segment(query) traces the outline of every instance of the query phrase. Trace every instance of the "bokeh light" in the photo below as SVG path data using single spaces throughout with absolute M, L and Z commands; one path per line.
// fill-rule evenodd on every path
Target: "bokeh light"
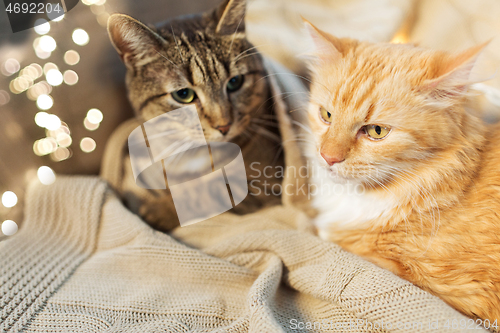
M 65 15 L 65 14 L 60 15 L 62 16 L 55 17 L 51 17 L 48 15 L 51 20 L 57 22 L 58 22 L 64 19 Z
M 61 72 L 57 69 L 51 69 L 47 72 L 46 77 L 46 79 L 49 84 L 53 86 L 59 86 L 63 81 L 63 76 Z
M 101 111 L 95 108 L 91 108 L 87 113 L 87 115 L 86 117 L 90 123 L 97 124 L 99 124 L 103 119 L 103 115 Z
M 8 208 L 13 207 L 17 204 L 18 200 L 18 198 L 16 194 L 14 192 L 10 191 L 7 191 L 3 193 L 1 200 L 3 206 Z
M 96 143 L 92 138 L 86 137 L 82 139 L 80 143 L 80 147 L 83 152 L 89 153 L 95 150 L 96 148 Z
M 7 236 L 11 236 L 18 232 L 18 225 L 12 220 L 6 220 L 2 222 L 1 229 L 3 234 Z
M 64 82 L 68 85 L 74 85 L 78 82 L 79 78 L 76 72 L 72 70 L 68 70 L 64 72 Z
M 72 38 L 75 44 L 82 46 L 88 44 L 89 40 L 89 36 L 88 34 L 85 30 L 78 28 L 73 31 Z
M 50 167 L 46 166 L 42 166 L 38 169 L 37 174 L 38 178 L 41 183 L 45 185 L 49 185 L 55 182 L 56 178 L 56 176 L 54 172 Z
M 39 96 L 43 94 L 48 95 L 52 92 L 52 86 L 45 81 L 40 81 L 28 89 L 27 93 L 27 97 L 31 100 L 36 101 Z
M 84 120 L 84 126 L 87 130 L 92 131 L 93 131 L 99 128 L 100 124 L 100 123 L 95 124 L 90 122 L 87 117 Z
M 80 56 L 78 52 L 73 50 L 68 50 L 70 51 L 65 52 L 64 57 L 64 61 L 69 65 L 76 65 L 80 60 Z
M 55 39 L 50 36 L 46 35 L 43 36 L 39 38 L 39 46 L 43 52 L 51 52 L 55 50 L 57 46 Z
M 13 58 L 8 58 L 3 64 L 0 69 L 3 75 L 8 76 L 9 76 L 19 71 L 20 69 L 20 64 L 17 60 Z
M 58 69 L 58 66 L 55 64 L 51 62 L 46 63 L 43 67 L 43 71 L 46 75 L 51 69 Z
M 55 152 L 51 153 L 51 155 L 50 156 L 53 161 L 59 162 L 67 159 L 71 157 L 71 151 L 68 149 L 64 147 L 59 147 Z
M 2 106 L 6 104 L 10 101 L 10 97 L 9 93 L 3 90 L 0 90 L 0 106 Z
M 49 114 L 47 118 L 47 123 L 45 127 L 46 129 L 51 130 L 56 130 L 61 127 L 61 121 L 59 117 L 55 115 L 51 114 Z
M 47 34 L 50 30 L 50 23 L 46 20 L 42 18 L 35 20 L 35 24 L 34 29 L 36 33 L 42 35 Z
M 65 148 L 69 147 L 72 143 L 72 139 L 70 135 L 66 133 L 60 133 L 56 135 L 56 140 L 59 146 Z
M 50 109 L 53 105 L 53 100 L 51 96 L 49 95 L 43 94 L 39 96 L 38 97 L 36 101 L 37 107 L 42 110 L 46 110 Z

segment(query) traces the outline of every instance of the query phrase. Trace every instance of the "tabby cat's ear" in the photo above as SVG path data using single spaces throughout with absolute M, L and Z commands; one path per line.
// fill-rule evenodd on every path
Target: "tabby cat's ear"
M 487 42 L 470 48 L 456 56 L 447 58 L 442 60 L 441 68 L 438 72 L 436 78 L 425 81 L 420 90 L 421 91 L 429 93 L 430 97 L 438 101 L 450 101 L 464 96 L 467 92 L 469 86 L 474 83 L 470 78 L 473 69 L 480 54 L 489 43 L 489 41 Z
M 307 31 L 313 43 L 313 52 L 311 52 L 313 56 L 321 60 L 329 61 L 333 61 L 341 59 L 342 55 L 341 50 L 342 50 L 341 41 L 335 37 L 319 29 L 312 24 L 308 21 L 302 17 Z
M 225 0 L 220 6 L 217 10 L 217 16 L 219 19 L 215 33 L 223 35 L 231 35 L 237 33 L 245 33 L 245 22 L 246 0 Z
M 126 15 L 120 14 L 112 14 L 108 20 L 108 32 L 112 43 L 122 59 L 127 66 L 132 66 L 135 62 L 147 63 L 149 57 L 156 57 L 158 51 L 165 45 L 165 40 L 148 27 L 140 22 Z

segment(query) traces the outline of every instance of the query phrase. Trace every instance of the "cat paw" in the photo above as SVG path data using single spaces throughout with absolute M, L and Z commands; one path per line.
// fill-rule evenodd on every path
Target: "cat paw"
M 155 229 L 165 232 L 167 232 L 173 229 L 179 225 L 179 221 L 176 210 L 171 197 L 160 197 L 143 203 L 139 209 L 139 214 L 143 219 L 146 222 Z

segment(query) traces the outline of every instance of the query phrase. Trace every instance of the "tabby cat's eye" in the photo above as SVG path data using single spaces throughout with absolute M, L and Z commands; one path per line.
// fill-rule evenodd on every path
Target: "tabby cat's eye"
M 233 77 L 228 81 L 227 86 L 228 93 L 229 92 L 234 92 L 240 89 L 242 86 L 244 82 L 244 76 L 242 75 L 238 75 Z
M 332 120 L 332 116 L 330 112 L 327 111 L 324 107 L 320 107 L 320 116 L 323 122 L 330 124 Z
M 373 124 L 375 125 L 369 125 L 365 126 L 365 129 L 366 133 L 371 139 L 378 140 L 385 138 L 390 132 L 392 130 L 388 127 L 386 127 L 379 125 Z
M 196 98 L 196 94 L 193 90 L 189 88 L 185 88 L 172 93 L 172 97 L 178 102 L 184 104 L 188 104 L 192 102 Z

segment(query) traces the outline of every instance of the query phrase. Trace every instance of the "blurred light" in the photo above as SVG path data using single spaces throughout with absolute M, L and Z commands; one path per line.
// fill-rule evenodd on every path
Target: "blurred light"
M 79 78 L 76 72 L 71 70 L 68 70 L 64 72 L 64 82 L 68 85 L 73 85 L 77 83 Z
M 0 106 L 2 106 L 6 104 L 10 101 L 10 96 L 7 91 L 1 90 L 0 91 Z
M 48 122 L 48 118 L 49 114 L 46 112 L 41 111 L 43 112 L 38 112 L 35 116 L 35 123 L 40 127 L 45 128 Z
M 50 57 L 51 56 L 51 52 L 46 52 L 41 50 L 35 49 L 35 52 L 38 58 L 42 59 L 46 59 Z
M 42 166 L 38 169 L 37 174 L 38 178 L 41 183 L 45 185 L 49 185 L 55 182 L 56 178 L 55 174 L 51 168 L 46 166 Z
M 42 18 L 35 20 L 35 24 L 34 29 L 37 34 L 43 35 L 49 32 L 50 30 L 50 23 L 48 23 L 48 21 Z
M 3 75 L 8 76 L 9 76 L 19 71 L 20 69 L 20 64 L 16 59 L 12 58 L 8 59 L 7 59 L 1 67 L 1 69 L 0 69 Z
M 29 66 L 32 68 L 36 70 L 37 72 L 37 78 L 41 76 L 43 73 L 43 69 L 40 65 L 36 63 L 33 63 Z
M 98 15 L 97 14 L 97 18 L 96 18 L 99 24 L 100 25 L 104 27 L 108 26 L 107 25 L 107 22 L 109 18 L 110 15 L 107 13 L 105 12 Z
M 50 109 L 53 105 L 53 100 L 51 96 L 49 95 L 43 94 L 39 96 L 36 101 L 37 107 L 42 110 L 46 110 Z
M 56 151 L 51 154 L 51 159 L 57 162 L 59 162 L 67 159 L 71 157 L 71 153 L 69 149 L 63 147 L 59 147 Z
M 43 138 L 45 139 L 36 140 L 33 146 L 33 150 L 35 154 L 39 156 L 43 156 L 49 154 L 53 152 L 57 149 L 57 143 L 55 139 L 53 138 Z
M 96 3 L 99 0 L 82 0 L 82 4 L 83 3 L 88 6 L 90 6 Z
M 105 12 L 105 7 L 101 5 L 92 5 L 94 6 L 90 6 L 92 7 L 90 8 L 93 14 L 98 15 Z
M 106 0 L 97 0 L 94 4 L 98 6 L 103 6 L 106 2 Z
M 89 43 L 89 36 L 87 32 L 85 30 L 78 28 L 73 31 L 72 38 L 74 42 L 78 45 L 83 46 Z
M 408 42 L 409 40 L 408 35 L 404 32 L 400 32 L 396 34 L 391 41 L 391 43 L 398 44 L 403 44 Z
M 96 146 L 96 143 L 92 138 L 86 137 L 82 139 L 80 143 L 80 147 L 83 152 L 89 153 L 95 150 Z
M 49 84 L 53 86 L 59 86 L 63 81 L 63 76 L 61 72 L 59 70 L 55 69 L 51 69 L 47 72 L 46 77 L 46 79 Z
M 45 35 L 45 36 L 40 37 L 39 41 L 39 45 L 42 51 L 47 52 L 51 52 L 55 50 L 57 46 L 55 39 L 50 36 Z
M 17 196 L 14 192 L 10 191 L 7 191 L 3 193 L 1 200 L 3 205 L 8 208 L 12 207 L 16 205 L 18 201 L 18 197 Z
M 70 131 L 68 126 L 65 122 L 61 121 L 61 123 L 60 127 L 55 130 L 48 130 L 46 131 L 46 135 L 49 137 L 57 138 L 58 135 L 62 133 L 69 135 L 70 135 Z
M 27 96 L 30 99 L 36 101 L 39 96 L 43 94 L 49 95 L 52 91 L 52 86 L 45 81 L 40 81 L 28 89 Z
M 64 61 L 69 65 L 76 65 L 80 60 L 80 58 L 79 53 L 73 50 L 68 50 L 64 55 Z
M 103 119 L 103 115 L 101 111 L 95 108 L 92 109 L 91 109 L 87 112 L 87 116 L 86 117 L 90 123 L 95 124 L 99 124 Z
M 33 81 L 27 77 L 23 76 L 24 77 L 19 77 L 11 81 L 10 85 L 9 86 L 12 92 L 18 94 L 28 89 L 31 85 Z
M 64 17 L 64 13 L 62 14 L 60 13 L 64 10 L 63 9 L 60 4 L 59 7 L 60 11 L 52 10 L 51 12 L 47 12 L 47 17 L 52 21 L 58 22 L 61 21 Z M 61 16 L 57 16 L 60 14 L 61 14 Z M 55 6 L 54 4 L 53 6 Z M 55 7 L 54 8 L 55 10 Z
M 59 133 L 56 137 L 57 143 L 58 143 L 60 147 L 66 148 L 70 146 L 72 144 L 72 140 L 71 136 L 66 133 Z
M 52 131 L 52 130 L 56 130 L 61 127 L 61 121 L 59 117 L 55 115 L 51 114 L 49 114 L 45 128 Z
M 87 117 L 86 119 L 85 117 L 84 121 L 84 125 L 87 130 L 92 131 L 93 131 L 99 128 L 100 124 L 100 123 L 95 124 L 90 122 Z
M 4 220 L 1 226 L 2 233 L 7 236 L 11 236 L 15 234 L 18 230 L 18 226 L 17 225 L 14 221 L 10 220 Z
M 56 69 L 57 71 L 58 67 L 56 64 L 49 62 L 47 63 L 43 66 L 43 70 L 46 75 L 51 69 Z

